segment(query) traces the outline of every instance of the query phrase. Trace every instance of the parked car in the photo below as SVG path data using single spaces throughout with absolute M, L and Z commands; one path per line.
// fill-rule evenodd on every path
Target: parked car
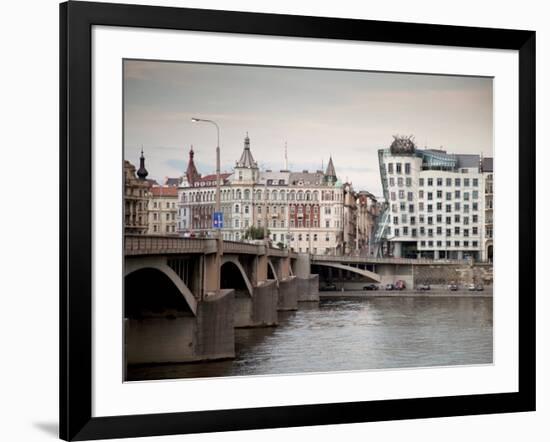
M 389 283 L 385 285 L 385 290 L 390 291 L 394 290 L 394 285 L 390 283 Z
M 398 280 L 394 285 L 394 289 L 397 290 L 402 290 L 406 289 L 406 285 L 405 281 L 402 280 Z
M 481 284 L 477 284 L 476 287 L 476 291 L 483 291 L 484 289 L 483 285 Z
M 363 287 L 363 290 L 369 291 L 374 290 L 379 290 L 379 288 L 377 284 L 372 284 L 372 283 Z
M 472 283 L 468 285 L 468 290 L 471 291 L 476 291 L 476 284 Z
M 332 283 L 328 283 L 326 284 L 319 289 L 322 291 L 336 291 L 337 289 L 335 284 Z
M 458 289 L 458 285 L 454 283 L 452 283 L 448 285 L 448 289 L 451 291 L 457 291 Z
M 420 284 L 417 286 L 417 290 L 430 290 L 431 288 L 429 284 Z

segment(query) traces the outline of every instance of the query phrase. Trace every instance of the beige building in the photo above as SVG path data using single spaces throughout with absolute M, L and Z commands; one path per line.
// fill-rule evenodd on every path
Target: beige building
M 148 223 L 147 208 L 148 194 L 151 184 L 146 178 L 148 174 L 144 163 L 145 159 L 142 152 L 140 159 L 140 167 L 136 173 L 136 167 L 128 161 L 124 161 L 124 175 L 125 179 L 124 202 L 124 220 L 125 234 L 146 234 L 148 230 Z
M 178 235 L 178 188 L 173 186 L 165 185 L 161 186 L 155 186 L 151 187 L 148 193 L 148 234 L 169 235 Z

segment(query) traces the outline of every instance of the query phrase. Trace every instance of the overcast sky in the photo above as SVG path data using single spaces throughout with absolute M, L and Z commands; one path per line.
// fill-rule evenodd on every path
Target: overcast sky
M 242 152 L 244 136 L 249 133 L 253 156 L 261 167 L 276 170 L 284 168 L 284 145 L 288 144 L 288 161 L 290 169 L 296 171 L 321 169 L 331 154 L 340 180 L 350 180 L 356 190 L 368 190 L 377 195 L 382 195 L 376 149 L 388 147 L 394 134 L 414 135 L 419 147 L 443 148 L 452 153 L 481 153 L 485 156 L 492 156 L 492 79 L 483 78 L 299 69 L 171 62 L 125 61 L 125 158 L 135 164 L 139 164 L 139 149 L 144 148 L 149 176 L 160 181 L 166 176 L 181 176 L 186 168 L 190 145 L 194 146 L 196 163 L 200 173 L 205 174 L 215 171 L 216 128 L 206 123 L 191 123 L 191 116 L 214 120 L 220 125 L 222 170 L 230 171 Z

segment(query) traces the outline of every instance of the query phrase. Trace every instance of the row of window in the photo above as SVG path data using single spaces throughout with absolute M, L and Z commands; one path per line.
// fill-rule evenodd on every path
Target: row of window
M 466 240 L 461 242 L 462 241 L 456 241 L 452 242 L 447 240 L 446 242 L 445 240 L 445 247 L 461 247 L 461 243 L 463 247 L 474 247 L 474 248 L 478 247 L 478 241 L 472 241 L 470 246 L 470 241 Z M 443 247 L 443 241 L 421 241 L 420 244 L 421 247 L 433 247 L 435 243 L 436 247 Z
M 479 183 L 479 178 L 454 178 L 454 183 L 455 187 L 469 187 L 471 182 L 473 187 L 478 187 Z M 445 185 L 448 187 L 452 186 L 453 182 L 453 178 L 443 178 L 439 177 L 435 178 L 436 186 L 443 186 L 443 182 L 445 181 Z M 426 180 L 423 178 L 419 178 L 419 186 L 424 186 L 425 182 L 427 183 L 428 186 L 434 186 L 434 178 L 427 178 Z
M 174 220 L 176 219 L 175 214 L 176 216 L 175 212 L 171 212 L 169 213 L 165 213 L 165 217 L 166 221 Z M 160 214 L 159 214 L 155 212 L 153 214 L 153 221 L 158 221 L 156 220 L 160 219 Z
M 405 164 L 399 163 L 395 163 L 395 173 L 400 174 L 404 171 L 405 174 L 410 174 L 411 172 L 411 164 L 409 163 L 403 163 Z M 389 174 L 393 174 L 394 172 L 394 163 L 388 163 L 387 166 L 387 170 Z
M 407 217 L 407 214 L 401 214 L 401 223 L 404 224 L 410 223 L 410 225 L 416 225 L 416 217 L 414 216 Z M 463 225 L 470 225 L 470 218 L 467 216 L 462 217 L 458 214 L 454 216 L 454 223 L 461 223 L 461 221 Z M 424 224 L 426 220 L 428 225 L 434 225 L 434 216 L 429 216 L 425 217 L 423 214 L 418 217 L 419 224 Z M 439 224 L 443 223 L 443 219 L 442 215 L 437 215 L 435 218 L 435 222 Z M 395 226 L 399 225 L 400 218 L 397 216 L 393 216 L 393 225 Z M 445 218 L 445 224 L 450 225 L 453 219 L 450 215 Z M 477 224 L 479 219 L 477 215 L 473 215 L 471 220 L 473 224 Z
M 425 227 L 421 226 L 418 230 L 415 227 L 410 230 L 410 237 L 424 236 L 433 237 L 434 235 L 434 229 L 430 228 L 426 229 Z M 449 228 L 445 230 L 445 237 L 455 236 L 459 236 L 470 237 L 470 229 L 462 229 L 459 227 L 455 227 L 454 230 Z M 409 236 L 409 228 L 406 226 L 401 228 L 394 228 L 394 237 L 405 236 Z M 435 236 L 443 236 L 443 231 L 442 227 L 437 227 L 435 230 Z M 473 227 L 471 231 L 471 236 L 476 236 L 480 233 L 477 227 Z
M 168 209 L 175 209 L 176 207 L 176 202 L 166 202 L 165 204 L 165 208 Z M 162 208 L 162 202 L 158 201 L 153 201 L 153 209 Z
M 265 200 L 282 201 L 287 200 L 292 201 L 296 200 L 301 201 L 319 201 L 319 191 L 299 191 L 275 190 L 271 191 L 267 190 L 265 192 L 261 190 L 255 191 L 255 199 L 260 201 Z M 242 200 L 249 201 L 251 198 L 253 190 L 246 189 L 242 192 L 240 189 L 234 190 L 221 190 L 221 201 Z M 215 191 L 208 192 L 198 192 L 182 193 L 181 198 L 182 203 L 190 202 L 215 201 Z M 341 192 L 332 190 L 320 192 L 322 201 L 339 201 L 343 198 Z
M 176 225 L 166 225 L 164 231 L 164 232 L 169 233 L 176 233 Z M 155 224 L 154 226 L 153 224 L 153 232 L 158 233 L 161 231 L 161 226 Z
M 392 213 L 403 212 L 415 213 L 415 208 L 414 204 L 408 204 L 405 202 L 400 202 L 399 205 L 395 202 L 391 206 Z M 429 213 L 434 212 L 434 204 L 424 204 L 424 202 L 418 202 L 418 212 L 424 212 L 425 210 Z M 454 211 L 461 211 L 461 210 L 465 213 L 470 213 L 470 204 L 462 204 L 458 202 L 454 202 Z M 476 213 L 479 209 L 479 205 L 478 202 L 473 202 L 471 206 L 471 210 Z M 453 212 L 453 204 L 445 204 L 445 212 L 449 213 Z M 435 211 L 443 211 L 443 203 L 437 202 L 435 206 Z

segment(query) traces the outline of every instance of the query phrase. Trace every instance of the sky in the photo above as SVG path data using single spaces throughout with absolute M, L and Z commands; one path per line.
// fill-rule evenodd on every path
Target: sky
M 221 169 L 230 172 L 242 153 L 244 138 L 248 132 L 254 158 L 262 169 L 283 170 L 286 143 L 289 168 L 294 171 L 325 169 L 331 155 L 338 177 L 343 181 L 351 182 L 356 190 L 367 190 L 378 196 L 382 195 L 376 150 L 390 146 L 394 135 L 413 135 L 419 148 L 444 148 L 450 153 L 474 153 L 492 156 L 493 130 L 493 108 L 492 79 L 488 78 L 356 71 L 329 70 L 131 60 L 126 60 L 124 67 L 124 156 L 138 166 L 140 149 L 144 150 L 149 177 L 161 182 L 166 176 L 177 177 L 185 172 L 191 145 L 195 152 L 195 162 L 200 173 L 204 175 L 215 171 L 216 129 L 208 123 L 192 123 L 192 117 L 215 120 L 220 129 Z

